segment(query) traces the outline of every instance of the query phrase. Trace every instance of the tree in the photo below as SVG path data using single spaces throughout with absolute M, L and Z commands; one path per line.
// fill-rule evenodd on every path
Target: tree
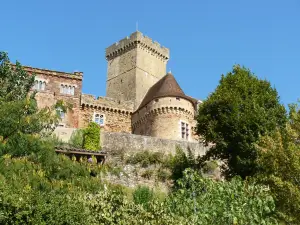
M 300 131 L 299 129 L 300 125 L 300 119 L 299 121 L 300 112 L 295 105 L 290 105 L 290 113 L 289 122 L 286 127 L 286 132 L 283 133 L 278 130 L 272 134 L 261 138 L 258 144 L 259 153 L 258 155 L 257 162 L 259 170 L 254 179 L 261 183 L 269 186 L 274 197 L 279 218 L 285 221 L 285 222 L 294 224 L 295 222 L 300 221 L 300 145 L 299 141 Z
M 213 93 L 199 107 L 199 111 L 197 119 L 197 134 L 204 139 L 205 144 L 214 143 L 213 146 L 199 162 L 204 162 L 210 158 L 222 160 L 224 163 L 222 167 L 223 174 L 227 177 L 232 177 L 239 174 L 242 178 L 253 175 L 257 170 L 256 162 L 258 151 L 255 144 L 261 136 L 267 135 L 278 127 L 282 129 L 287 121 L 285 108 L 279 101 L 279 97 L 275 88 L 272 88 L 268 81 L 259 79 L 248 69 L 237 65 L 226 76 L 222 75 L 219 85 Z
M 24 155 L 26 151 L 23 147 L 33 144 L 26 142 L 30 140 L 33 141 L 34 137 L 39 137 L 47 135 L 52 132 L 55 127 L 55 125 L 58 121 L 58 117 L 52 113 L 54 109 L 46 108 L 39 110 L 35 98 L 35 92 L 31 91 L 31 89 L 34 83 L 34 76 L 29 74 L 24 70 L 18 61 L 16 65 L 12 65 L 6 53 L 0 52 L 0 142 L 0 146 L 4 152 L 14 149 L 15 150 L 23 150 Z

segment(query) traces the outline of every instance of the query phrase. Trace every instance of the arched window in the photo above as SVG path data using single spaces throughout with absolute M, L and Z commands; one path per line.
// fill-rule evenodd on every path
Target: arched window
M 95 113 L 94 116 L 94 122 L 100 125 L 100 126 L 104 126 L 105 122 L 105 118 L 104 115 L 97 113 Z
M 60 118 L 61 119 L 63 119 L 65 117 L 65 113 L 61 108 L 57 108 L 56 110 L 57 114 Z
M 45 83 L 46 85 L 45 81 L 43 82 L 42 83 L 42 89 L 40 90 L 45 90 Z
M 71 93 L 73 96 L 75 91 L 75 87 L 74 85 L 71 89 Z
M 65 85 L 61 84 L 60 89 L 60 93 L 64 93 L 64 86 Z
M 38 85 L 39 81 L 37 80 L 35 80 L 35 82 L 34 89 L 38 90 Z
M 42 81 L 39 81 L 39 85 L 38 89 L 41 90 L 42 90 Z
M 68 86 L 66 84 L 64 87 L 64 94 L 67 94 L 68 92 Z

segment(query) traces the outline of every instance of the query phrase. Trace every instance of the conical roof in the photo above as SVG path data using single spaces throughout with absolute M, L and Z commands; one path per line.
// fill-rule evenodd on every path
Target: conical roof
M 138 109 L 138 110 L 142 108 L 154 99 L 164 97 L 178 97 L 183 98 L 189 101 L 194 105 L 196 100 L 188 96 L 186 96 L 182 89 L 180 87 L 175 78 L 171 73 L 168 73 L 163 77 L 149 89 Z

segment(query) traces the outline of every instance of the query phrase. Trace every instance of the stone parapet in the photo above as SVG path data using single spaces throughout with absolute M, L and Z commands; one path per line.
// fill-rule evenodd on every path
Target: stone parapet
M 120 102 L 114 99 L 106 97 L 99 97 L 97 98 L 93 95 L 86 94 L 82 94 L 81 97 L 81 106 L 84 107 L 92 107 L 99 108 L 103 110 L 112 111 L 119 111 L 128 113 L 132 114 L 134 105 L 135 104 L 131 101 L 126 101 Z
M 107 132 L 102 130 L 100 139 L 101 147 L 110 154 L 117 153 L 125 153 L 133 154 L 137 152 L 146 151 L 146 150 L 154 152 L 161 152 L 167 154 L 176 154 L 176 147 L 181 147 L 186 153 L 189 147 L 191 151 L 195 156 L 200 156 L 205 154 L 210 147 L 211 146 L 206 146 L 201 143 L 197 142 L 182 141 L 176 140 L 171 140 L 154 137 L 148 136 L 137 135 L 125 133 L 121 133 Z
M 140 32 L 138 31 L 131 34 L 130 37 L 127 37 L 112 45 L 107 48 L 106 49 L 105 55 L 107 60 L 110 60 L 134 48 L 139 47 L 140 47 L 148 51 L 164 60 L 168 60 L 169 58 L 169 49 L 160 45 L 159 43 L 146 36 L 145 36 Z
M 35 74 L 38 75 L 40 74 L 48 76 L 64 77 L 67 78 L 81 80 L 83 79 L 83 72 L 77 72 L 71 73 L 59 71 L 52 70 L 46 69 L 36 68 L 28 66 L 22 66 L 25 71 L 31 74 Z M 15 65 L 12 66 L 15 67 Z

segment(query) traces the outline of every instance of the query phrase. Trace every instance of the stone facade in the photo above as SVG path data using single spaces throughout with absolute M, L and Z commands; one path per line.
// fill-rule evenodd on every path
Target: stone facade
M 153 42 L 153 40 L 139 32 L 135 32 L 130 36 L 114 44 L 106 49 L 106 57 L 108 64 L 106 95 L 119 101 L 134 101 L 134 110 L 138 107 L 147 91 L 147 90 L 166 74 L 166 65 L 169 58 L 169 49 L 160 46 L 157 42 Z
M 61 120 L 60 126 L 69 127 L 78 127 L 79 119 L 80 103 L 80 99 L 82 91 L 82 83 L 83 73 L 81 72 L 68 73 L 44 69 L 40 69 L 26 66 L 23 68 L 30 74 L 35 74 L 35 79 L 39 87 L 40 82 L 42 84 L 41 88 L 34 88 L 38 91 L 36 97 L 39 108 L 50 107 L 56 104 L 57 100 L 62 100 L 71 104 L 73 109 L 67 112 Z M 62 87 L 66 88 L 74 88 L 74 92 L 64 93 Z
M 201 143 L 197 142 L 192 142 L 176 140 L 171 140 L 154 137 L 137 135 L 125 133 L 118 133 L 101 131 L 101 136 L 100 138 L 101 146 L 104 150 L 108 150 L 112 154 L 116 154 L 118 155 L 123 152 L 128 154 L 137 152 L 141 151 L 145 151 L 158 152 L 174 154 L 176 153 L 176 147 L 180 147 L 183 151 L 187 152 L 188 147 L 195 156 L 199 156 L 204 155 L 207 150 L 208 150 L 210 146 L 205 146 Z
M 112 132 L 129 133 L 166 139 L 187 141 L 191 142 L 196 140 L 193 130 L 196 124 L 195 118 L 196 116 L 197 100 L 185 95 L 173 75 L 169 73 L 166 74 L 166 67 L 169 57 L 169 49 L 162 46 L 148 37 L 137 31 L 125 38 L 107 48 L 105 52 L 105 56 L 107 64 L 106 97 L 96 97 L 92 95 L 82 93 L 82 85 L 83 73 L 79 72 L 69 73 L 29 67 L 23 67 L 31 74 L 35 74 L 36 78 L 36 82 L 33 88 L 37 90 L 36 99 L 40 108 L 54 106 L 58 100 L 62 100 L 71 104 L 73 108 L 65 114 L 61 113 L 61 120 L 60 127 L 69 128 L 84 128 L 92 121 L 99 123 L 103 130 L 107 132 Z M 58 135 L 70 136 L 67 131 L 57 132 Z
M 153 100 L 141 109 L 133 114 L 132 119 L 132 125 L 134 134 L 142 135 L 178 140 L 182 139 L 181 124 L 183 122 L 189 125 L 189 134 L 184 138 L 189 141 L 194 140 L 193 129 L 196 124 L 194 114 L 195 109 L 192 103 L 184 99 L 177 97 L 164 97 Z
M 131 117 L 133 109 L 133 103 L 129 101 L 130 102 L 124 102 L 120 103 L 114 99 L 109 98 L 105 97 L 100 97 L 96 99 L 94 96 L 90 95 L 83 94 L 81 100 L 81 106 L 79 124 L 79 128 L 83 128 L 87 126 L 89 122 L 93 121 L 95 114 L 99 114 L 103 116 L 104 121 L 104 125 L 103 129 L 107 131 L 116 132 L 126 132 L 131 133 Z

